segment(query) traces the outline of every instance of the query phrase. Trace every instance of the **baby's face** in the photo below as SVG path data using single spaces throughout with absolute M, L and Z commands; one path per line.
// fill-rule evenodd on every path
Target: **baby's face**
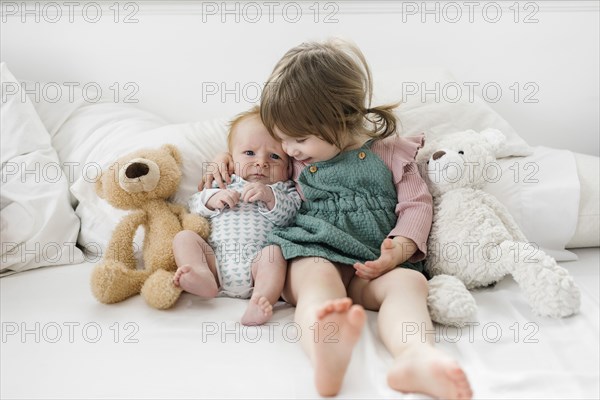
M 238 123 L 233 134 L 231 152 L 234 164 L 235 174 L 244 179 L 250 182 L 260 182 L 266 184 L 270 184 L 281 181 L 285 181 L 289 179 L 289 168 L 288 170 L 289 159 L 279 142 L 272 138 L 258 116 L 253 116 L 244 119 Z

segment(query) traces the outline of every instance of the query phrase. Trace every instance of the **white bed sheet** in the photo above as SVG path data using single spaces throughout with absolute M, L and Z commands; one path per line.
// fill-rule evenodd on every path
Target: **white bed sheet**
M 243 329 L 237 322 L 245 307 L 245 301 L 223 298 L 204 301 L 185 293 L 172 311 L 159 311 L 148 307 L 139 296 L 115 305 L 101 305 L 90 295 L 89 278 L 93 263 L 45 268 L 21 273 L 0 279 L 2 338 L 1 345 L 0 398 L 319 398 L 313 386 L 311 368 L 298 343 L 294 343 L 297 332 L 292 322 L 293 308 L 280 302 L 268 327 Z M 479 324 L 463 329 L 436 327 L 439 345 L 461 361 L 470 378 L 477 399 L 521 398 L 568 399 L 599 398 L 599 248 L 575 250 L 580 260 L 561 264 L 569 269 L 582 289 L 582 313 L 570 318 L 557 320 L 537 317 L 531 313 L 513 280 L 508 278 L 493 287 L 477 291 L 474 295 L 479 305 Z M 368 312 L 368 325 L 356 348 L 339 398 L 422 398 L 394 392 L 385 385 L 385 373 L 392 360 L 377 338 L 376 313 Z

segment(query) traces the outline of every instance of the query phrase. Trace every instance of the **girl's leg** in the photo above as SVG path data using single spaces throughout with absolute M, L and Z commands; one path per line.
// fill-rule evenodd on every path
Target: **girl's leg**
M 314 257 L 307 257 L 291 260 L 283 293 L 286 300 L 292 304 L 296 304 L 295 321 L 301 329 L 301 343 L 315 368 L 315 382 L 317 390 L 321 396 L 333 396 L 339 392 L 354 346 L 359 338 L 366 317 L 363 307 L 352 304 L 350 299 L 346 297 L 346 284 L 351 277 L 349 268 L 339 268 L 327 260 Z
M 440 350 L 433 347 L 435 331 L 429 315 L 426 302 L 428 293 L 427 281 L 421 273 L 408 269 L 397 268 L 371 281 L 366 281 L 355 276 L 350 284 L 349 292 L 354 301 L 363 305 L 369 310 L 379 310 L 378 327 L 382 340 L 395 359 L 394 364 L 388 374 L 388 384 L 394 389 L 403 392 L 423 393 L 437 398 L 470 399 L 472 394 L 466 375 L 456 362 Z
M 286 276 L 287 268 L 287 262 L 283 256 L 279 246 L 269 246 L 262 249 L 252 263 L 252 275 L 254 282 L 254 288 L 253 293 L 246 310 L 241 320 L 242 324 L 247 325 L 258 325 L 263 324 L 271 318 L 273 313 L 273 306 L 281 296 Z
M 173 251 L 178 268 L 173 279 L 174 285 L 180 287 L 186 291 L 201 297 L 208 298 L 212 298 L 216 296 L 218 292 L 218 282 L 215 256 L 213 251 L 210 247 L 199 235 L 187 229 L 176 234 L 173 241 Z

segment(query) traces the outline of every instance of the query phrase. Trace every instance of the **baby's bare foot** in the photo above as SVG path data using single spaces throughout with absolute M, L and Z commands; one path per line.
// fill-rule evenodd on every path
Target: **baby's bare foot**
M 347 298 L 326 301 L 317 311 L 317 321 L 316 328 L 313 332 L 315 343 L 313 357 L 315 372 L 315 382 L 317 390 L 321 396 L 334 396 L 339 392 L 346 370 L 351 358 L 353 348 L 358 340 L 367 315 L 361 305 L 352 305 L 351 299 Z
M 428 344 L 420 344 L 406 350 L 395 362 L 388 374 L 387 380 L 390 387 L 404 393 L 422 393 L 436 398 L 451 399 L 472 399 L 472 391 L 466 375 L 457 363 L 441 351 Z
M 273 313 L 273 309 L 272 305 L 267 298 L 255 292 L 252 296 L 249 302 L 247 309 L 242 317 L 241 321 L 243 325 L 261 325 L 268 321 L 272 317 Z
M 185 265 L 178 268 L 173 278 L 173 282 L 176 287 L 181 287 L 184 291 L 206 298 L 212 298 L 216 296 L 218 292 L 218 288 L 213 273 L 206 267 L 200 267 L 194 268 L 189 265 Z
M 180 287 L 180 278 L 181 276 L 184 272 L 187 273 L 191 267 L 188 265 L 184 265 L 186 266 L 179 267 L 176 271 L 173 278 L 173 283 L 176 287 Z

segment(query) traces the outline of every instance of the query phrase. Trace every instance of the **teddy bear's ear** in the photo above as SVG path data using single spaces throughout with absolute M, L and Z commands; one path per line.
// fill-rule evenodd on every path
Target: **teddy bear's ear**
M 168 152 L 175 160 L 178 165 L 182 165 L 182 157 L 180 152 L 177 147 L 171 144 L 167 144 L 162 146 L 161 145 L 161 149 Z
M 97 179 L 95 183 L 95 190 L 97 194 L 100 198 L 103 198 L 103 190 L 102 177 L 102 173 Z
M 503 146 L 506 141 L 506 136 L 496 129 L 490 128 L 483 130 L 480 134 L 488 143 L 491 147 L 495 154 L 499 149 Z

